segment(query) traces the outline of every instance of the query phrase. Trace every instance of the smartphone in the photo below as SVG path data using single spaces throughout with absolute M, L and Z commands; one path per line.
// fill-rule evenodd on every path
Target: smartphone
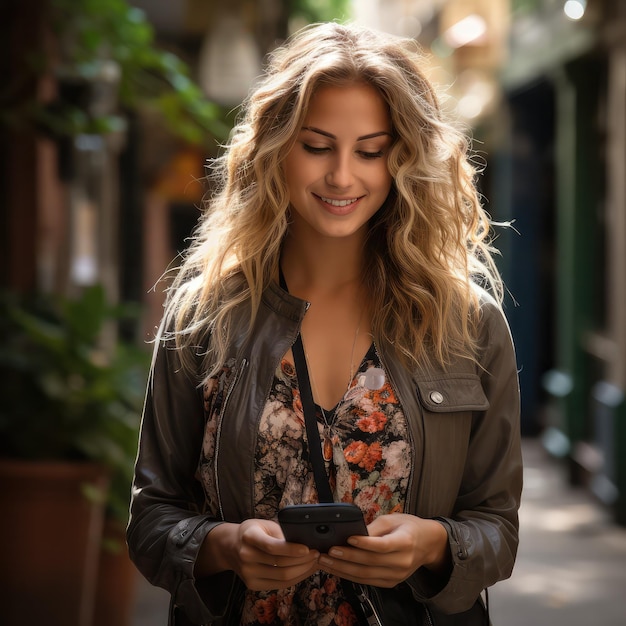
M 355 535 L 368 535 L 362 512 L 357 505 L 347 503 L 319 503 L 313 504 L 289 505 L 278 511 L 278 520 L 287 541 L 306 545 L 310 548 L 325 553 L 333 546 L 346 545 L 349 537 Z

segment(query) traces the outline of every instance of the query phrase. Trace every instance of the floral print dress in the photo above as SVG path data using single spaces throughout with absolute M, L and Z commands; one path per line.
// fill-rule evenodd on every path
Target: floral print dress
M 380 377 L 379 388 L 371 389 L 371 384 L 364 382 L 366 372 L 372 368 L 383 368 L 373 343 L 342 399 L 332 411 L 323 413 L 317 406 L 320 438 L 332 444 L 332 452 L 327 449 L 327 457 L 333 456 L 326 464 L 335 501 L 356 503 L 363 512 L 367 524 L 381 514 L 403 512 L 412 461 L 406 421 L 396 395 L 387 377 Z M 287 359 L 283 359 L 275 373 L 273 384 L 260 421 L 255 462 L 255 517 L 275 520 L 279 509 L 287 505 L 318 502 L 313 473 L 308 457 L 304 419 L 295 369 Z M 350 626 L 358 623 L 352 608 L 343 595 L 339 579 L 321 570 L 292 588 L 273 591 L 247 591 L 240 626 L 280 625 L 285 626 Z M 204 458 L 214 446 L 214 430 L 211 426 L 215 410 L 206 424 Z M 209 494 L 212 481 L 205 471 L 201 471 L 201 477 Z

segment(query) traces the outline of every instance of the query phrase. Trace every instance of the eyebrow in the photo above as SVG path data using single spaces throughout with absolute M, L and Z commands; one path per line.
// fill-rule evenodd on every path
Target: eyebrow
M 310 131 L 316 133 L 334 140 L 338 139 L 336 136 L 330 133 L 315 127 L 306 127 L 302 127 L 301 131 L 302 130 Z M 385 131 L 381 131 L 358 137 L 356 141 L 361 141 L 370 139 L 375 138 L 381 136 L 387 136 L 392 137 L 391 133 Z

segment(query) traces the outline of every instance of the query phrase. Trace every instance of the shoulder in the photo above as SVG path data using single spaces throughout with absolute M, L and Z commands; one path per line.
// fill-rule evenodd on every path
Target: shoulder
M 477 318 L 476 338 L 477 342 L 478 358 L 482 361 L 485 357 L 490 358 L 489 354 L 500 352 L 513 352 L 513 339 L 510 327 L 503 306 L 486 290 L 477 285 L 474 287 L 476 295 Z
M 473 283 L 472 288 L 473 294 L 475 298 L 474 311 L 481 334 L 486 331 L 497 329 L 501 332 L 505 332 L 505 334 L 510 334 L 508 323 L 502 304 L 489 292 L 485 288 Z

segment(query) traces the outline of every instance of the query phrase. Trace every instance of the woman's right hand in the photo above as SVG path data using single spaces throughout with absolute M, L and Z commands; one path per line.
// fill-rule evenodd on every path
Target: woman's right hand
M 308 549 L 305 545 L 286 542 L 279 524 L 271 520 L 249 519 L 239 524 L 223 523 L 217 526 L 206 536 L 195 566 L 195 577 L 207 576 L 223 571 L 232 570 L 242 579 L 248 589 L 255 590 L 270 590 L 290 587 L 305 579 L 319 569 L 318 561 L 319 552 Z

